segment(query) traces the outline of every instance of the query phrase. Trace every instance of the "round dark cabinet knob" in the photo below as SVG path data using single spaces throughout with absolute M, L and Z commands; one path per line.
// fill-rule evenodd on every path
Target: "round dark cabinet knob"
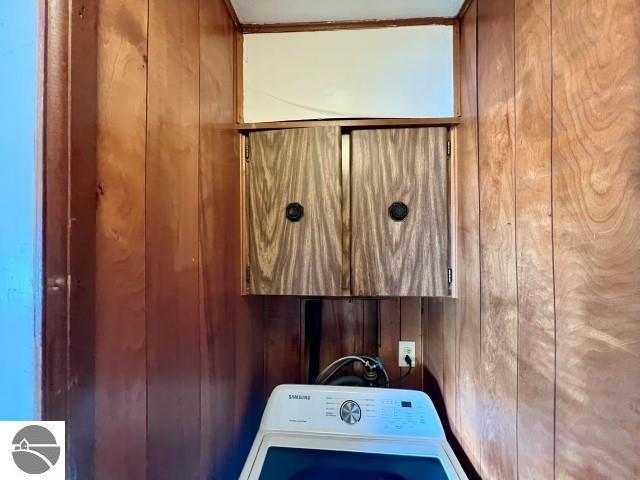
M 292 222 L 298 222 L 303 218 L 304 214 L 304 209 L 302 205 L 298 203 L 289 203 L 286 208 L 285 213 L 288 220 Z
M 388 212 L 391 219 L 398 222 L 403 220 L 407 217 L 408 213 L 408 207 L 405 203 L 401 202 L 393 202 L 389 207 Z

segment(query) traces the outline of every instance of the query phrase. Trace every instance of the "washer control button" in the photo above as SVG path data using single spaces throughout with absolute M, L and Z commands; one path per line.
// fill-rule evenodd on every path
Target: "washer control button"
M 342 405 L 340 409 L 340 416 L 343 421 L 348 424 L 353 425 L 359 422 L 361 418 L 361 408 L 356 402 L 351 400 L 346 400 Z

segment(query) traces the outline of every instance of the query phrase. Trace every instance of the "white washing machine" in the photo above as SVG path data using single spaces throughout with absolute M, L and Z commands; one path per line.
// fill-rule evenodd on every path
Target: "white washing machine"
M 274 390 L 269 400 L 257 435 L 240 477 L 244 480 L 405 480 L 423 479 L 442 480 L 467 479 L 445 437 L 441 422 L 429 397 L 420 391 L 394 389 L 305 385 L 281 385 Z

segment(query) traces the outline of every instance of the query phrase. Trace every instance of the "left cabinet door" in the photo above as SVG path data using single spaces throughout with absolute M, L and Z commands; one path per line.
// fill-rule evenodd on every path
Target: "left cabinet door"
M 320 127 L 253 132 L 249 134 L 249 157 L 246 170 L 248 203 L 247 213 L 249 262 L 248 277 L 248 293 L 272 295 L 310 295 L 341 296 L 342 249 L 341 150 L 341 138 L 339 127 Z

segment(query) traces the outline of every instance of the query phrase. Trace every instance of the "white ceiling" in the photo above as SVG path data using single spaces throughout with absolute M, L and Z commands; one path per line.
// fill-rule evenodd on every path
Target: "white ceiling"
M 464 0 L 231 0 L 241 24 L 258 24 L 335 21 L 377 20 L 386 20 L 431 17 L 452 17 L 457 14 Z

